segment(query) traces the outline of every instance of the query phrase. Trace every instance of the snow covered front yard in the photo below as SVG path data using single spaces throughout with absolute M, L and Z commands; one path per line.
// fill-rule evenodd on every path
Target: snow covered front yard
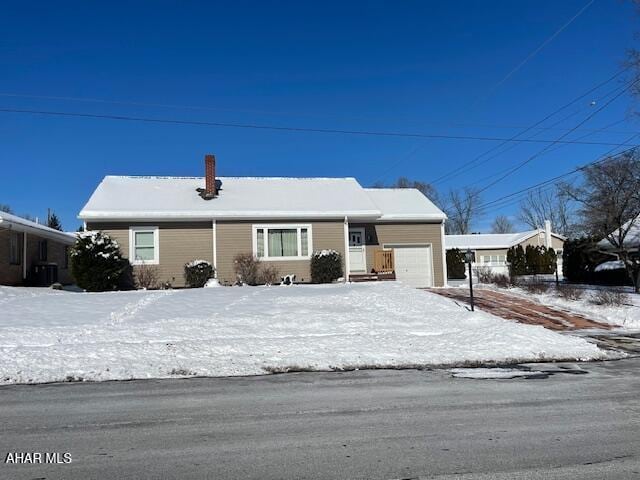
M 254 375 L 291 368 L 320 370 L 419 365 L 462 365 L 466 363 L 605 358 L 604 352 L 582 338 L 559 334 L 543 328 L 510 322 L 479 311 L 472 313 L 450 300 L 431 293 L 412 289 L 395 282 L 366 284 L 277 287 L 225 287 L 205 289 L 100 293 L 76 293 L 39 289 L 0 287 L 0 384 L 82 380 L 107 380 L 201 375 L 210 376 Z

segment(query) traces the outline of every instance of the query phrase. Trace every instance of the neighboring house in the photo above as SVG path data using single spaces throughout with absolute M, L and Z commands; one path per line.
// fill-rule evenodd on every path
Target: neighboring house
M 68 250 L 75 241 L 75 235 L 59 231 L 5 212 L 0 212 L 0 285 L 30 285 L 45 286 L 55 282 L 66 284 L 73 282 L 70 272 Z
M 233 284 L 236 280 L 233 261 L 238 253 L 251 253 L 264 262 L 276 267 L 281 275 L 295 274 L 298 282 L 310 282 L 310 259 L 313 251 L 332 249 L 341 253 L 345 266 L 345 280 L 362 278 L 373 271 L 393 270 L 397 279 L 418 287 L 443 286 L 446 278 L 443 243 L 445 214 L 415 189 L 365 189 L 353 178 L 289 178 L 215 177 L 215 157 L 205 156 L 205 177 L 148 177 L 108 176 L 103 179 L 79 215 L 88 230 L 103 230 L 118 242 L 123 252 L 133 264 L 145 263 L 158 266 L 160 281 L 169 281 L 174 286 L 184 286 L 183 265 L 195 259 L 203 259 L 213 263 L 220 283 Z
M 637 255 L 640 249 L 640 218 L 635 218 L 624 223 L 621 229 L 623 232 L 628 229 L 624 238 L 623 247 L 634 256 Z M 619 249 L 612 244 L 606 237 L 605 239 L 600 240 L 597 245 L 604 251 L 618 255 Z M 619 235 L 620 229 L 618 229 L 610 234 L 615 237 Z M 633 223 L 629 226 L 632 221 Z
M 546 222 L 545 229 L 539 229 L 516 233 L 500 234 L 445 235 L 446 250 L 457 248 L 464 252 L 470 249 L 475 253 L 475 262 L 472 267 L 481 266 L 488 267 L 495 273 L 508 274 L 508 269 L 506 262 L 507 250 L 520 244 L 525 250 L 528 245 L 552 247 L 558 256 L 558 271 L 562 273 L 562 254 L 565 237 L 551 231 L 550 223 Z

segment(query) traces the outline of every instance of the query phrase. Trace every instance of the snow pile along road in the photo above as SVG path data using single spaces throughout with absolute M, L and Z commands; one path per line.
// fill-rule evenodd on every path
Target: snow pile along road
M 34 289 L 0 287 L 0 383 L 127 379 L 197 375 L 218 376 L 261 374 L 293 368 L 318 370 L 419 365 L 460 365 L 465 363 L 604 358 L 605 353 L 581 338 L 558 334 L 538 326 L 529 326 L 503 320 L 482 312 L 473 313 L 445 298 L 390 282 L 374 284 L 276 287 L 238 287 L 166 291 L 143 291 L 90 294 Z

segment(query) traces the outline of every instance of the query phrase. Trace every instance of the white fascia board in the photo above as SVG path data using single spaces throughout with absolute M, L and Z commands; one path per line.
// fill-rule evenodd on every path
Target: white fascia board
M 439 214 L 400 214 L 396 215 L 383 215 L 377 219 L 381 222 L 396 222 L 400 221 L 417 222 L 422 221 L 435 222 L 440 223 L 446 220 L 446 216 Z
M 381 212 L 377 211 L 356 211 L 352 212 L 322 211 L 303 211 L 299 212 L 291 211 L 252 211 L 230 212 L 218 212 L 209 214 L 202 212 L 133 212 L 82 211 L 77 217 L 82 220 L 119 221 L 125 220 L 132 221 L 162 220 L 167 221 L 196 220 L 211 221 L 212 219 L 223 220 L 279 219 L 285 220 L 314 219 L 338 219 L 342 220 L 345 216 L 372 219 L 379 219 Z

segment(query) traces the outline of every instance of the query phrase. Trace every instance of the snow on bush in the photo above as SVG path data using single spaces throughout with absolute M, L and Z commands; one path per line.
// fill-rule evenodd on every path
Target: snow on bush
M 214 271 L 212 264 L 207 261 L 198 259 L 187 263 L 184 267 L 184 276 L 186 284 L 190 287 L 195 288 L 202 288 L 213 275 Z
M 106 234 L 100 231 L 84 232 L 79 234 L 75 244 L 70 251 L 70 256 L 72 273 L 78 286 L 88 291 L 97 292 L 133 288 L 133 280 L 131 266 L 128 260 L 124 258 L 116 241 Z
M 311 260 L 311 278 L 313 283 L 330 283 L 343 276 L 342 259 L 340 253 L 334 250 L 321 250 L 313 253 Z

